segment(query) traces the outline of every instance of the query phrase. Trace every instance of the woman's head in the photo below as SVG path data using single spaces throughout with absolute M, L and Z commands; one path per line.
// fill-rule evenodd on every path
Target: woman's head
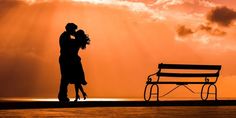
M 86 48 L 86 45 L 90 44 L 90 39 L 87 34 L 86 35 L 84 31 L 80 29 L 80 31 L 79 29 L 76 33 L 76 38 L 77 36 L 81 43 L 81 48 L 84 49 Z
M 79 29 L 77 32 L 78 35 L 86 35 L 84 31 L 85 30 Z

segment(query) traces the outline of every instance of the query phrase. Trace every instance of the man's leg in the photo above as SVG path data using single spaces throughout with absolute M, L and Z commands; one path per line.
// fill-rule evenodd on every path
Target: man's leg
M 69 98 L 67 96 L 67 87 L 69 83 L 68 82 L 68 81 L 62 78 L 61 79 L 60 88 L 58 96 L 59 101 L 64 102 L 69 102 Z
M 69 83 L 68 82 L 65 77 L 67 76 L 64 76 L 68 73 L 67 70 L 68 72 L 67 68 L 68 70 L 68 65 L 67 65 L 65 60 L 64 60 L 62 56 L 60 56 L 59 59 L 61 74 L 61 79 L 59 91 L 58 96 L 59 101 L 64 102 L 69 102 L 69 98 L 67 96 L 67 87 Z

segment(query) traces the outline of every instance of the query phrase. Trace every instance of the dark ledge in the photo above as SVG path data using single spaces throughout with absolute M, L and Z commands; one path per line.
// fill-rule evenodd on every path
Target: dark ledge
M 193 100 L 186 100 L 184 101 L 158 101 L 160 102 L 154 101 L 149 102 L 141 101 L 84 101 L 76 102 L 62 103 L 55 101 L 0 101 L 0 109 L 20 109 L 47 108 L 65 108 L 84 107 L 140 107 L 167 106 L 236 106 L 236 100 L 220 100 L 216 101 L 212 100 L 207 101 Z

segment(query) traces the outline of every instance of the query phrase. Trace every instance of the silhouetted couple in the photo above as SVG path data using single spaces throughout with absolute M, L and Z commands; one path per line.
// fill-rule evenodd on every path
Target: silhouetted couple
M 59 101 L 62 102 L 69 102 L 69 98 L 67 96 L 67 86 L 70 84 L 74 84 L 75 88 L 75 101 L 76 101 L 81 98 L 80 97 L 78 92 L 80 90 L 85 100 L 87 96 L 82 86 L 87 84 L 84 73 L 83 68 L 81 63 L 81 59 L 78 54 L 79 49 L 85 49 L 87 44 L 89 44 L 90 40 L 88 36 L 85 34 L 83 30 L 80 30 L 76 31 L 77 29 L 77 25 L 73 23 L 68 23 L 65 28 L 66 30 L 61 34 L 59 42 L 60 44 L 60 55 L 59 60 L 61 72 L 61 79 L 60 88 L 58 96 Z

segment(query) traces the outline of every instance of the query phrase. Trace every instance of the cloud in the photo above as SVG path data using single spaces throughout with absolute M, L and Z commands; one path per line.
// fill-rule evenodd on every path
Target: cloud
M 157 0 L 154 4 L 154 5 L 158 5 L 163 6 L 163 8 L 167 9 L 169 6 L 178 5 L 184 4 L 184 0 Z
M 194 33 L 195 32 L 191 29 L 186 27 L 187 26 L 182 25 L 177 28 L 177 33 L 179 36 L 183 36 L 183 37 Z
M 141 13 L 145 13 L 149 14 L 151 19 L 154 20 L 165 20 L 171 16 L 176 16 L 176 14 L 185 14 L 185 10 L 184 12 L 177 10 L 172 11 L 172 5 L 174 10 L 176 6 L 177 6 L 189 11 L 194 11 L 193 6 L 197 6 L 197 8 L 208 7 L 206 8 L 211 8 L 216 6 L 216 4 L 207 0 L 201 0 L 199 1 L 193 0 L 151 0 L 147 1 L 143 0 L 22 0 L 29 5 L 31 5 L 46 2 L 53 2 L 53 1 L 78 3 L 78 4 L 82 3 L 86 3 L 90 4 L 99 5 L 109 6 L 120 7 L 126 8 L 134 12 Z M 194 13 L 191 12 L 191 14 L 189 14 L 190 16 Z
M 78 2 L 81 2 L 94 4 L 111 5 L 121 7 L 125 7 L 132 11 L 137 12 L 141 12 L 150 14 L 151 18 L 159 20 L 163 20 L 165 19 L 164 15 L 161 14 L 161 11 L 159 11 L 150 7 L 151 5 L 146 4 L 143 2 L 136 2 L 120 0 L 72 0 L 72 1 L 80 3 Z
M 203 32 L 213 36 L 223 36 L 227 33 L 226 32 L 222 30 L 217 27 L 215 27 L 210 24 L 202 24 L 200 25 L 194 29 L 195 28 L 191 28 L 184 26 L 186 25 L 181 25 L 177 28 L 176 33 L 177 31 L 178 36 L 183 37 L 199 32 Z
M 182 25 L 178 27 L 176 31 L 178 35 L 178 36 L 182 37 L 199 32 L 203 32 L 209 34 L 207 35 L 218 36 L 223 36 L 227 34 L 227 32 L 223 30 L 223 29 L 221 26 L 227 27 L 231 25 L 236 18 L 236 12 L 232 9 L 230 9 L 226 7 L 217 7 L 215 8 L 214 8 L 209 12 L 206 14 L 206 18 L 207 22 L 199 24 L 197 27 L 193 28 L 186 27 L 185 25 Z
M 128 9 L 134 12 L 138 12 L 141 13 L 141 12 L 150 14 L 151 18 L 159 20 L 163 20 L 165 19 L 164 15 L 161 14 L 161 11 L 159 11 L 150 7 L 152 6 L 148 4 L 145 3 L 147 2 L 137 1 L 133 2 L 135 1 L 118 0 L 22 0 L 29 5 L 37 4 L 47 2 L 56 2 L 54 1 L 60 2 L 64 2 L 81 3 L 85 3 L 99 5 L 105 5 L 110 6 L 123 7 Z
M 212 2 L 208 0 L 202 0 L 198 1 L 200 5 L 207 7 L 208 7 L 212 8 L 217 6 L 217 4 Z
M 213 28 L 210 24 L 204 25 L 203 24 L 199 26 L 197 30 L 197 31 L 201 30 L 199 31 L 204 31 L 212 35 L 217 36 L 222 36 L 226 34 L 226 32 L 222 30 L 221 30 L 218 28 Z
M 152 5 L 156 5 L 162 7 L 160 8 L 168 9 L 174 6 L 177 6 L 186 7 L 190 9 L 193 9 L 193 7 L 196 8 L 196 7 L 199 8 L 209 8 L 216 7 L 217 5 L 217 4 L 208 0 L 158 0 Z
M 217 7 L 211 10 L 207 15 L 207 20 L 213 23 L 215 23 L 221 26 L 228 26 L 232 24 L 232 23 L 236 18 L 236 11 L 235 11 L 232 9 L 228 8 L 224 6 L 222 7 Z

